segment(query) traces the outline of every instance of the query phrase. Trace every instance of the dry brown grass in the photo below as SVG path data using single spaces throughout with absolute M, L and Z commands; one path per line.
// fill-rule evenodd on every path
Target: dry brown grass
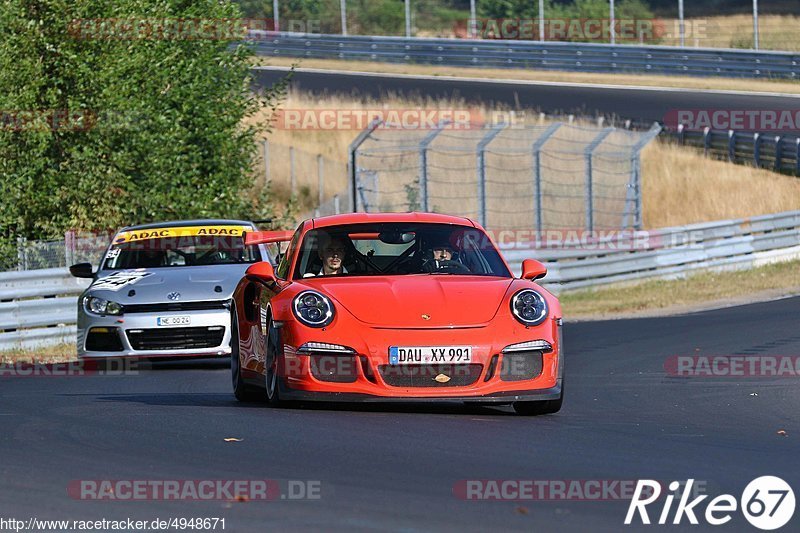
M 5 364 L 19 362 L 33 362 L 42 364 L 68 362 L 77 360 L 77 354 L 75 344 L 61 344 L 56 346 L 50 346 L 37 349 L 17 349 L 4 351 L 0 351 L 0 364 Z
M 693 47 L 728 48 L 752 48 L 754 43 L 753 34 L 753 20 L 751 15 L 741 14 L 686 20 L 686 45 Z M 760 15 L 759 22 L 760 49 L 769 50 L 800 51 L 800 17 L 787 15 Z M 676 46 L 680 44 L 677 19 L 663 19 L 668 33 L 659 44 Z
M 666 142 L 656 141 L 643 152 L 643 219 L 646 228 L 657 228 L 705 221 L 744 217 L 796 209 L 800 204 L 800 179 L 781 175 L 766 170 L 709 159 L 694 149 L 680 147 Z M 347 188 L 348 180 L 346 172 L 347 148 L 358 133 L 356 129 L 330 131 L 274 129 L 268 136 L 271 147 L 271 175 L 279 198 L 288 195 L 289 181 L 288 146 L 296 147 L 297 189 L 306 188 L 308 198 L 317 199 L 317 178 L 316 153 L 326 156 L 324 191 L 326 198 Z M 335 97 L 310 97 L 304 93 L 290 93 L 282 109 L 345 109 L 408 108 L 449 109 L 466 107 L 463 101 L 452 100 L 412 100 L 393 97 L 378 102 Z M 527 124 L 539 124 L 539 116 L 534 114 L 520 115 Z M 487 116 L 506 110 L 484 108 L 480 111 Z M 265 121 L 269 117 L 263 114 L 253 120 Z M 263 173 L 263 163 L 258 163 L 257 172 Z M 313 207 L 313 201 L 305 207 Z M 503 161 L 494 161 L 499 166 Z M 510 138 L 503 142 L 511 143 Z
M 690 311 L 699 304 L 708 306 L 711 301 L 720 306 L 741 305 L 759 300 L 775 299 L 781 296 L 800 292 L 800 261 L 789 261 L 741 271 L 700 273 L 681 280 L 653 280 L 633 285 L 601 288 L 566 292 L 561 293 L 559 297 L 566 319 L 595 318 L 629 316 L 639 314 L 651 314 L 660 310 L 666 314 Z
M 699 151 L 664 142 L 652 143 L 644 152 L 642 160 L 644 225 L 648 228 L 657 228 L 699 222 L 759 215 L 797 209 L 800 204 L 800 179 L 744 165 L 736 165 L 707 158 Z

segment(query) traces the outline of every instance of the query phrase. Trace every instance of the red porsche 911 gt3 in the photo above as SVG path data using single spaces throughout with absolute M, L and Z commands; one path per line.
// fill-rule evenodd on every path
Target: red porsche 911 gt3
M 246 235 L 246 244 L 289 242 L 276 268 L 268 262 L 253 263 L 236 288 L 232 310 L 232 377 L 235 396 L 242 401 L 261 397 L 274 404 L 290 400 L 377 401 L 454 400 L 498 405 L 511 404 L 519 414 L 545 414 L 560 411 L 563 398 L 563 353 L 561 347 L 561 312 L 558 300 L 535 282 L 546 274 L 545 266 L 531 258 L 523 263 L 521 278 L 515 278 L 485 230 L 470 219 L 429 213 L 377 214 L 357 213 L 306 220 L 293 232 L 253 232 Z

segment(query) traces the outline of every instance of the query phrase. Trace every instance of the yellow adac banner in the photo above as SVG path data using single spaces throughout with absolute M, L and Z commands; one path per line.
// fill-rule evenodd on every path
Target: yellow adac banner
M 246 226 L 230 225 L 221 225 L 217 226 L 195 226 L 152 228 L 136 230 L 132 230 L 119 233 L 114 240 L 114 244 L 122 244 L 130 242 L 152 239 L 165 238 L 193 237 L 198 236 L 211 236 L 238 237 L 242 236 L 245 231 L 252 231 L 252 228 Z

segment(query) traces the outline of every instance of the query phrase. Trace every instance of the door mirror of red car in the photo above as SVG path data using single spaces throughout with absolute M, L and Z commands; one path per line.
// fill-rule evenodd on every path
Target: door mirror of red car
M 545 277 L 547 273 L 547 269 L 543 263 L 533 259 L 525 259 L 522 264 L 522 279 L 527 279 L 533 281 Z
M 79 263 L 69 267 L 70 274 L 77 278 L 94 278 L 93 266 L 89 263 Z
M 259 281 L 263 283 L 271 283 L 276 281 L 276 278 L 272 264 L 266 261 L 262 261 L 253 264 L 246 270 L 246 277 L 255 281 Z

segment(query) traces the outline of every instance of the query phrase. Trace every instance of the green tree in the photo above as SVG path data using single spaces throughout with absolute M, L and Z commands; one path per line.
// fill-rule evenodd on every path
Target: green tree
M 97 230 L 159 219 L 221 216 L 244 217 L 265 211 L 263 191 L 252 191 L 257 126 L 246 126 L 243 120 L 257 110 L 264 100 L 276 102 L 276 88 L 260 96 L 250 92 L 250 51 L 247 47 L 233 44 L 240 30 L 223 21 L 241 17 L 238 5 L 212 0 L 189 2 L 171 0 L 0 0 L 0 108 L 2 115 L 0 133 L 0 254 L 10 252 L 18 236 L 35 239 L 59 237 L 66 229 Z M 183 25 L 161 33 L 155 29 L 134 35 L 117 24 L 97 25 L 96 19 L 149 20 L 184 19 Z M 219 20 L 216 30 L 194 26 L 195 20 Z

